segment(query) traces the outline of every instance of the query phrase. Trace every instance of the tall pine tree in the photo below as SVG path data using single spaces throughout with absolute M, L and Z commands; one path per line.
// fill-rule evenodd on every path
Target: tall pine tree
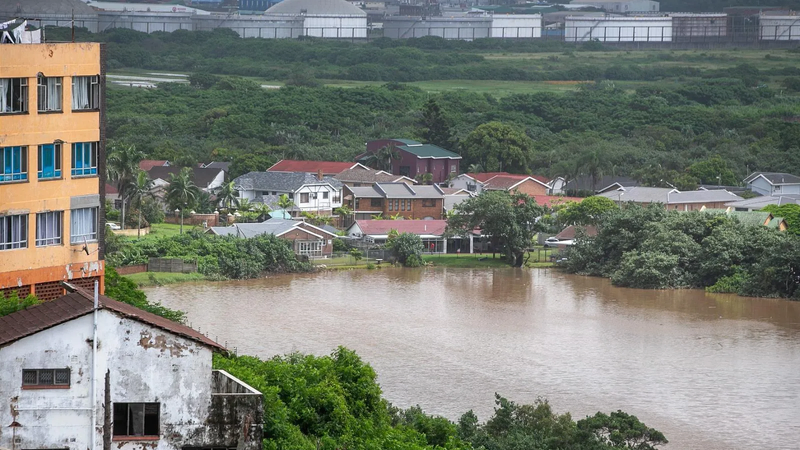
M 423 130 L 422 136 L 426 143 L 433 144 L 452 151 L 456 151 L 456 141 L 447 120 L 437 102 L 430 98 L 425 105 L 422 112 L 423 116 L 421 123 Z

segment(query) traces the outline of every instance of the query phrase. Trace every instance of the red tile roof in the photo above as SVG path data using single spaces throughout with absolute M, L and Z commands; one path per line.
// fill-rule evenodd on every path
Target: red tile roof
M 155 167 L 166 166 L 169 162 L 166 160 L 143 160 L 139 162 L 139 168 L 144 171 L 148 171 Z
M 574 240 L 578 233 L 578 230 L 582 230 L 585 234 L 585 235 L 590 237 L 597 236 L 598 233 L 596 227 L 591 225 L 585 226 L 580 226 L 570 225 L 563 230 L 558 234 L 555 237 L 561 240 Z
M 317 174 L 321 169 L 324 175 L 336 175 L 355 166 L 358 163 L 352 162 L 318 161 L 316 161 L 281 160 L 268 169 L 268 171 L 275 172 L 299 172 L 310 173 Z
M 117 194 L 119 193 L 117 187 L 111 184 L 106 183 L 105 192 L 107 194 Z
M 533 178 L 538 181 L 544 184 L 546 184 L 550 183 L 551 179 L 547 177 L 540 175 L 531 175 L 531 178 Z
M 484 183 L 484 188 L 492 190 L 509 190 L 514 186 L 520 183 L 530 177 L 526 176 L 511 176 L 502 175 L 493 177 Z
M 447 224 L 447 220 L 357 220 L 356 223 L 364 235 L 384 235 L 388 234 L 390 230 L 395 230 L 399 233 L 410 233 L 420 235 L 443 235 Z
M 0 347 L 7 345 L 25 337 L 91 313 L 93 309 L 93 301 L 92 294 L 82 289 L 77 289 L 76 292 L 70 293 L 55 300 L 4 316 L 0 318 Z M 222 346 L 192 328 L 139 309 L 135 307 L 101 295 L 99 299 L 99 309 L 106 309 L 124 317 L 153 326 L 219 350 L 226 350 Z

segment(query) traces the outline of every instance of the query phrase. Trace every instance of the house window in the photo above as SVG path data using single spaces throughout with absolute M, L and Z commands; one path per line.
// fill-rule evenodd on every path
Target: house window
M 300 196 L 300 203 L 308 203 L 309 201 L 309 193 L 301 193 Z
M 97 240 L 97 225 L 98 207 L 91 208 L 71 209 L 71 225 L 70 230 L 71 234 L 70 238 L 71 244 L 80 244 L 85 242 Z
M 400 201 L 396 199 L 394 200 L 389 200 L 390 205 L 392 202 L 394 205 L 394 209 L 395 211 L 399 211 L 400 209 Z
M 74 176 L 88 176 L 97 175 L 97 142 L 87 142 L 85 143 L 76 143 L 72 144 L 72 153 L 71 174 Z
M 9 216 L 0 217 L 0 250 L 6 250 L 23 248 L 27 248 L 27 235 L 28 215 L 11 215 Z
M 408 177 L 409 175 L 410 177 L 410 166 L 400 166 L 399 169 L 399 175 Z
M 28 87 L 26 78 L 0 78 L 0 114 L 5 113 L 26 113 L 28 110 Z
M 158 437 L 160 433 L 160 403 L 114 403 L 113 408 L 113 437 Z
M 38 146 L 38 179 L 50 179 L 61 178 L 61 144 L 46 144 Z
M 394 200 L 394 201 L 390 199 L 389 201 L 388 199 L 388 209 L 389 211 L 393 211 L 394 209 L 394 203 L 398 200 Z
M 422 207 L 435 207 L 436 205 L 436 200 L 434 199 L 423 199 L 422 202 Z
M 451 173 L 455 173 L 456 171 L 456 166 L 455 164 L 450 167 L 450 171 Z
M 372 198 L 370 202 L 371 207 L 382 207 L 383 203 L 383 199 L 379 198 Z
M 296 241 L 296 253 L 300 255 L 304 255 L 312 257 L 317 256 L 322 256 L 322 250 L 324 246 L 324 241 L 315 240 L 317 241 Z
M 62 107 L 62 77 L 50 77 L 38 76 L 38 112 L 46 112 L 61 111 Z
M 404 198 L 400 203 L 401 211 L 405 211 L 406 209 L 406 201 Z
M 467 183 L 467 190 L 470 192 L 476 192 L 477 188 L 477 185 L 474 183 Z
M 93 76 L 78 76 L 72 77 L 72 110 L 94 110 L 99 109 L 100 98 L 99 93 L 99 76 L 95 75 Z
M 63 369 L 24 369 L 22 372 L 22 384 L 23 388 L 29 387 L 46 388 L 61 388 L 70 386 L 70 369 L 67 368 Z
M 27 180 L 27 147 L 16 146 L 14 147 L 5 147 L 0 150 L 0 154 L 2 157 L 2 166 L 0 166 L 0 183 L 4 182 L 19 181 Z
M 328 191 L 324 191 L 322 194 L 322 198 L 325 200 L 329 199 L 329 193 Z
M 60 245 L 62 242 L 62 218 L 63 212 L 59 211 L 52 212 L 36 213 L 36 236 L 35 245 L 38 247 L 53 245 Z

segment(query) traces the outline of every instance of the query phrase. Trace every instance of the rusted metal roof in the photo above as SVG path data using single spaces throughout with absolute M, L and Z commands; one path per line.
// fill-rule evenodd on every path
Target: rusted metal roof
M 90 292 L 77 288 L 75 292 L 70 293 L 51 301 L 4 316 L 0 318 L 0 347 L 5 346 L 23 338 L 91 313 L 93 309 L 93 298 Z M 102 295 L 99 298 L 99 309 L 105 309 L 124 317 L 162 329 L 166 331 L 198 342 L 218 350 L 226 351 L 224 347 L 195 330 L 191 328 Z

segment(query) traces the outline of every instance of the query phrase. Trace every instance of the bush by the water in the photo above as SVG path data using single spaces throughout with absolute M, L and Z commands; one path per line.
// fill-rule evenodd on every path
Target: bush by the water
M 741 295 L 796 298 L 800 297 L 800 239 L 793 234 L 757 225 L 747 225 L 722 213 L 666 211 L 660 204 L 647 207 L 634 206 L 607 212 L 599 224 L 599 231 L 596 237 L 582 239 L 568 250 L 565 267 L 569 272 L 610 278 L 615 285 L 628 287 L 658 289 L 673 288 L 705 288 L 717 292 L 735 292 Z
M 143 310 L 182 324 L 185 319 L 185 312 L 168 308 L 148 300 L 145 293 L 139 289 L 135 283 L 128 279 L 119 275 L 113 267 L 107 266 L 104 278 L 105 284 L 105 295 L 121 302 L 129 304 Z
M 596 450 L 629 449 L 649 450 L 667 442 L 663 434 L 643 424 L 635 417 L 619 411 L 608 414 L 599 413 L 576 422 L 568 414 L 556 415 L 546 401 L 541 400 L 532 405 L 519 405 L 496 394 L 495 414 L 483 424 L 472 411 L 466 412 L 456 424 L 443 417 L 426 415 L 419 406 L 404 410 L 392 406 L 384 399 L 374 370 L 352 351 L 341 347 L 327 357 L 294 354 L 263 360 L 254 357 L 214 355 L 214 367 L 226 371 L 264 393 L 264 450 L 374 449 L 420 450 L 424 449 L 547 450 Z
M 118 251 L 106 257 L 109 265 L 118 266 L 144 264 L 152 257 L 161 257 L 180 258 L 187 262 L 196 261 L 198 265 L 198 272 L 209 277 L 239 279 L 255 278 L 264 273 L 306 272 L 311 270 L 311 264 L 299 261 L 291 248 L 291 242 L 269 235 L 263 235 L 250 238 L 238 238 L 230 236 L 216 236 L 193 231 L 185 234 L 154 239 L 129 242 Z

